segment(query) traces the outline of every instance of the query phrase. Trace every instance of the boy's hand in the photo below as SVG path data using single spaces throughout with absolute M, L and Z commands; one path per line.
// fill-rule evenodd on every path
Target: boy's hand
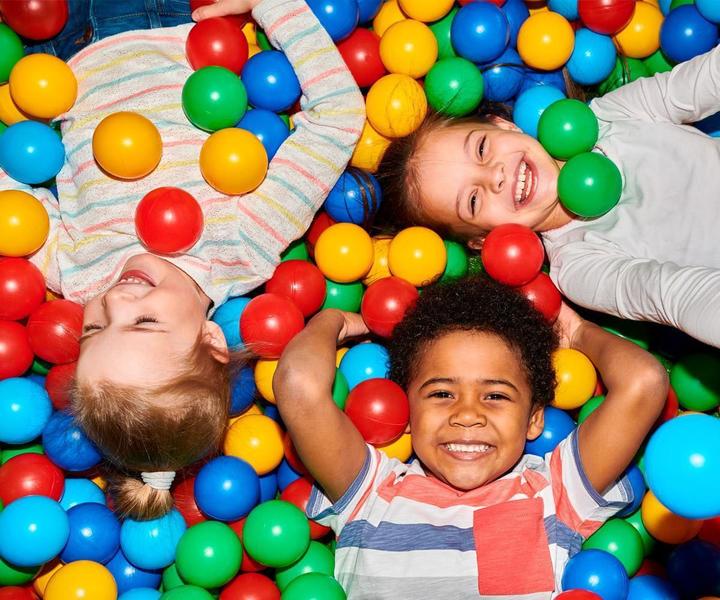
M 359 314 L 347 312 L 341 312 L 344 319 L 344 323 L 340 332 L 338 335 L 338 344 L 342 344 L 346 339 L 359 337 L 370 333 L 361 315 Z
M 555 327 L 559 337 L 560 348 L 572 348 L 576 334 L 585 321 L 563 301 L 560 312 L 555 324 Z
M 262 0 L 216 0 L 212 3 L 198 8 L 192 13 L 192 19 L 198 22 L 209 18 L 216 17 L 242 14 L 250 12 Z

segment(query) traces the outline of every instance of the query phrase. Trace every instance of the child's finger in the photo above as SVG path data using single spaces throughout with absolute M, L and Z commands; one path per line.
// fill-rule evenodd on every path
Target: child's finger
M 225 16 L 230 14 L 230 9 L 227 5 L 227 3 L 221 2 L 214 2 L 214 3 L 197 8 L 191 15 L 193 20 L 197 22 L 214 17 Z

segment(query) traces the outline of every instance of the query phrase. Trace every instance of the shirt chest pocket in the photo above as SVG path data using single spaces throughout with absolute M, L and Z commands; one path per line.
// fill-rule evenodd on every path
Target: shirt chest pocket
M 554 575 L 543 515 L 543 502 L 539 497 L 507 502 L 475 511 L 473 517 L 473 532 L 477 557 L 478 577 L 478 587 L 480 595 L 518 595 L 554 591 Z

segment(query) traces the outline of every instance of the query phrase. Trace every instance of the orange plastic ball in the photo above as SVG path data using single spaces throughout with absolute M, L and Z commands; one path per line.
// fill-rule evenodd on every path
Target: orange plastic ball
M 616 34 L 613 39 L 620 53 L 627 57 L 639 59 L 646 58 L 658 50 L 660 46 L 660 31 L 664 18 L 662 13 L 658 7 L 644 1 L 638 1 L 635 6 L 635 11 L 628 25 Z
M 275 469 L 281 463 L 284 453 L 282 429 L 272 418 L 262 415 L 247 415 L 236 420 L 229 428 L 224 441 L 224 454 L 237 457 L 251 465 L 258 475 L 264 475 Z
M 350 223 L 337 223 L 324 230 L 317 240 L 314 251 L 315 259 L 318 267 L 325 276 L 333 281 L 340 283 L 350 283 L 361 279 L 367 275 L 373 263 L 373 243 L 368 233 L 357 225 Z
M 431 22 L 439 20 L 449 13 L 454 4 L 454 0 L 398 0 L 400 8 L 409 18 L 424 22 Z
M 272 386 L 273 379 L 279 360 L 271 359 L 259 359 L 256 363 L 254 370 L 254 380 L 258 391 L 263 398 L 270 403 L 275 404 L 275 398 Z
M 38 575 L 37 574 L 33 581 L 33 589 L 40 597 L 44 597 L 45 591 L 50 580 L 64 565 L 58 558 L 54 560 L 45 564 Z
M 111 573 L 106 567 L 96 562 L 85 560 L 80 560 L 66 564 L 53 575 L 45 589 L 44 600 L 117 600 L 117 586 Z
M 9 126 L 28 119 L 27 115 L 21 112 L 11 97 L 9 84 L 0 85 L 0 122 L 1 122 Z
M 377 171 L 387 148 L 390 144 L 390 140 L 377 132 L 367 120 L 363 127 L 360 138 L 351 157 L 351 165 L 373 173 Z
M 94 130 L 92 141 L 92 146 L 95 159 L 101 168 L 110 175 L 119 179 L 130 180 L 138 179 L 146 176 L 156 168 L 162 156 L 162 140 L 156 127 L 149 119 L 137 113 L 131 112 L 118 112 L 105 117 Z
M 648 491 L 643 500 L 641 507 L 641 514 L 643 523 L 649 534 L 656 539 L 667 544 L 681 544 L 695 537 L 703 525 L 703 520 L 693 520 L 678 516 L 662 505 L 652 492 Z
M 416 287 L 430 284 L 442 275 L 447 263 L 447 250 L 441 237 L 430 229 L 423 227 L 411 227 L 403 230 L 394 237 L 390 244 L 388 252 L 388 264 L 391 274 L 404 279 Z
M 382 451 L 391 459 L 395 458 L 403 462 L 406 462 L 412 454 L 412 445 L 411 434 L 407 433 L 403 433 L 398 439 L 386 445 L 376 446 L 378 450 Z
M 397 0 L 388 0 L 382 4 L 380 9 L 375 17 L 373 21 L 373 29 L 377 35 L 382 37 L 387 30 L 394 24 L 407 18 L 398 4 Z
M 390 73 L 404 74 L 416 79 L 425 76 L 435 63 L 438 56 L 438 47 L 437 40 L 428 26 L 419 21 L 411 19 L 405 19 L 394 24 L 385 32 L 380 41 L 380 56 L 383 63 Z
M 49 228 L 49 220 L 47 212 L 39 200 L 26 192 L 15 190 L 0 191 L 0 256 L 20 257 L 32 254 L 44 244 L 48 236 Z
M 374 254 L 373 263 L 368 273 L 363 280 L 363 284 L 368 286 L 378 280 L 392 275 L 388 263 L 388 255 L 390 244 L 392 241 L 392 237 L 375 237 L 372 239 L 373 243 Z
M 211 186 L 222 193 L 230 195 L 240 195 L 248 193 L 260 185 L 266 176 L 268 165 L 268 158 L 264 147 L 257 137 L 248 131 L 237 128 L 227 128 L 215 132 L 204 142 L 200 154 L 200 168 L 203 176 Z
M 556 12 L 539 12 L 530 16 L 523 24 L 519 30 L 517 44 L 518 52 L 525 63 L 533 68 L 541 70 L 553 70 L 561 68 L 569 59 L 574 47 L 574 33 L 571 25 L 566 18 Z
M 374 83 L 368 92 L 366 100 L 367 118 L 376 131 L 382 135 L 390 138 L 407 136 L 418 128 L 427 114 L 427 100 L 424 91 L 418 82 L 408 75 L 398 74 L 391 74 L 384 76 Z
M 10 90 L 13 100 L 20 110 L 40 119 L 51 119 L 68 111 L 76 101 L 78 85 L 74 73 L 66 63 L 57 57 L 47 54 L 29 54 L 16 63 L 10 74 L 9 81 Z
M 562 348 L 555 351 L 552 358 L 554 368 L 556 372 L 557 384 L 555 390 L 555 395 L 552 405 L 563 410 L 571 410 L 580 407 L 593 396 L 597 381 L 597 373 L 591 361 L 582 353 L 576 350 L 567 348 Z

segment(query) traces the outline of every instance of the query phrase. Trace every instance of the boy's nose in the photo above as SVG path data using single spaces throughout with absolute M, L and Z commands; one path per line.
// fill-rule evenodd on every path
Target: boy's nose
M 483 426 L 487 425 L 487 418 L 477 400 L 473 400 L 466 402 L 462 400 L 454 404 L 450 417 L 450 424 L 458 426 L 466 427 Z

